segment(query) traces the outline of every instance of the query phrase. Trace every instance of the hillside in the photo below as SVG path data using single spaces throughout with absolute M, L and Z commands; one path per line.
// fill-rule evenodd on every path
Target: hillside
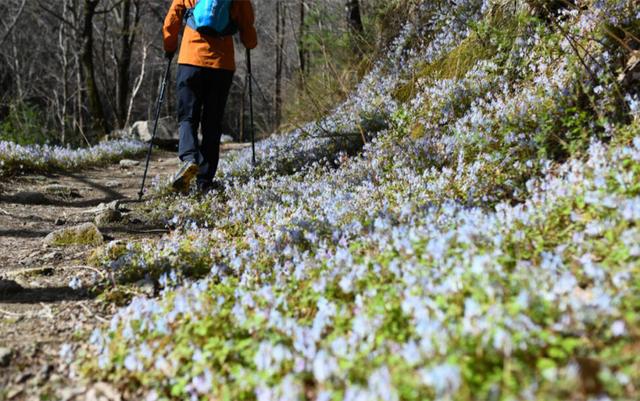
M 636 0 L 571 2 L 475 0 L 451 2 L 413 1 L 392 3 L 389 12 L 408 16 L 399 35 L 379 51 L 381 56 L 347 100 L 326 117 L 289 132 L 277 133 L 257 144 L 258 166 L 252 169 L 250 148 L 225 153 L 218 176 L 225 187 L 205 197 L 171 195 L 166 182 L 157 182 L 146 205 L 139 207 L 149 221 L 160 222 L 172 231 L 161 237 L 115 240 L 94 250 L 89 262 L 110 277 L 103 302 L 124 301 L 110 321 L 85 334 L 91 346 L 79 341 L 64 345 L 73 371 L 93 382 L 108 382 L 128 399 L 259 400 L 514 400 L 631 400 L 640 398 L 640 275 L 640 101 L 638 97 L 640 7 Z M 118 298 L 141 280 L 152 282 L 155 294 Z M 11 164 L 14 155 L 0 150 L 3 167 Z

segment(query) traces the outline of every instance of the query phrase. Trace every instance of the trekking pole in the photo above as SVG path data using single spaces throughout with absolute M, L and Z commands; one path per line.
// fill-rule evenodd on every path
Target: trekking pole
M 253 99 L 252 74 L 250 49 L 246 50 L 248 76 L 249 86 L 250 120 L 251 131 L 252 149 L 252 164 L 255 169 L 256 163 L 255 140 L 254 114 L 253 113 Z
M 164 101 L 166 87 L 169 76 L 171 69 L 171 65 L 173 56 L 169 56 L 165 74 L 162 82 L 155 115 L 155 119 L 152 137 L 149 146 L 148 152 L 147 152 L 145 168 L 142 182 L 139 194 L 138 192 L 139 197 L 138 201 L 141 201 L 144 193 L 144 189 L 149 166 L 154 141 L 156 136 L 159 119 L 162 105 Z

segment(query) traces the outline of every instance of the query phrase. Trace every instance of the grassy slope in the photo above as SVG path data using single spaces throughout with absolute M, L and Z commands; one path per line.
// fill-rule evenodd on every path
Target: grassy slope
M 603 30 L 612 21 L 627 27 L 638 26 L 627 2 L 605 2 L 603 11 L 592 4 L 553 23 L 502 7 L 486 9 L 472 1 L 448 6 L 425 2 L 419 12 L 422 23 L 407 27 L 392 46 L 388 60 L 381 60 L 349 100 L 324 120 L 260 144 L 261 168 L 252 174 L 248 167 L 249 152 L 239 152 L 222 161 L 227 190 L 204 199 L 164 197 L 157 214 L 179 229 L 161 242 L 106 246 L 102 261 L 126 282 L 148 276 L 158 280 L 163 290 L 158 299 L 136 299 L 115 317 L 110 327 L 91 336 L 95 349 L 85 366 L 91 373 L 126 386 L 136 383 L 159 399 L 283 399 L 413 400 L 432 399 L 578 399 L 604 394 L 617 399 L 638 399 L 640 365 L 637 355 L 640 239 L 640 137 L 637 102 L 612 80 L 625 54 Z M 376 130 L 364 129 L 372 140 L 357 157 L 338 152 L 351 144 L 343 138 L 382 118 Z

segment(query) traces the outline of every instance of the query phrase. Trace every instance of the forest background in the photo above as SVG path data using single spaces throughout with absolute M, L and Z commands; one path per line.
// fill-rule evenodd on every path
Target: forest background
M 0 25 L 0 138 L 24 144 L 45 143 L 76 147 L 95 143 L 112 133 L 130 126 L 134 121 L 151 119 L 166 63 L 162 46 L 161 29 L 170 1 L 119 0 L 64 0 L 53 2 L 41 0 L 6 0 L 0 3 L 0 13 L 5 16 Z M 395 2 L 371 0 L 254 0 L 260 44 L 253 54 L 254 74 L 256 81 L 254 97 L 259 136 L 281 129 L 283 124 L 294 125 L 317 118 L 333 108 L 352 88 L 369 67 L 375 55 L 373 49 L 393 33 L 384 34 L 388 10 Z M 244 51 L 236 40 L 238 66 L 225 118 L 224 132 L 239 140 L 247 138 L 248 100 Z M 162 115 L 174 116 L 175 108 L 173 73 Z

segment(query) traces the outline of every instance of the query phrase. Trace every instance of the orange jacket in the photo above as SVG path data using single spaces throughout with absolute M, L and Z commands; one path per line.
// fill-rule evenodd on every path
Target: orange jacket
M 203 35 L 187 26 L 184 30 L 178 63 L 217 69 L 235 70 L 235 56 L 233 38 L 229 36 L 223 37 L 212 37 Z M 178 49 L 178 37 L 183 24 L 183 17 L 186 10 L 195 6 L 196 0 L 173 0 L 172 4 L 166 17 L 163 28 L 164 46 L 165 51 L 172 53 Z M 247 49 L 254 49 L 257 45 L 257 33 L 254 25 L 255 19 L 253 8 L 250 0 L 234 0 L 230 9 L 231 19 L 237 23 L 239 27 L 241 41 Z

